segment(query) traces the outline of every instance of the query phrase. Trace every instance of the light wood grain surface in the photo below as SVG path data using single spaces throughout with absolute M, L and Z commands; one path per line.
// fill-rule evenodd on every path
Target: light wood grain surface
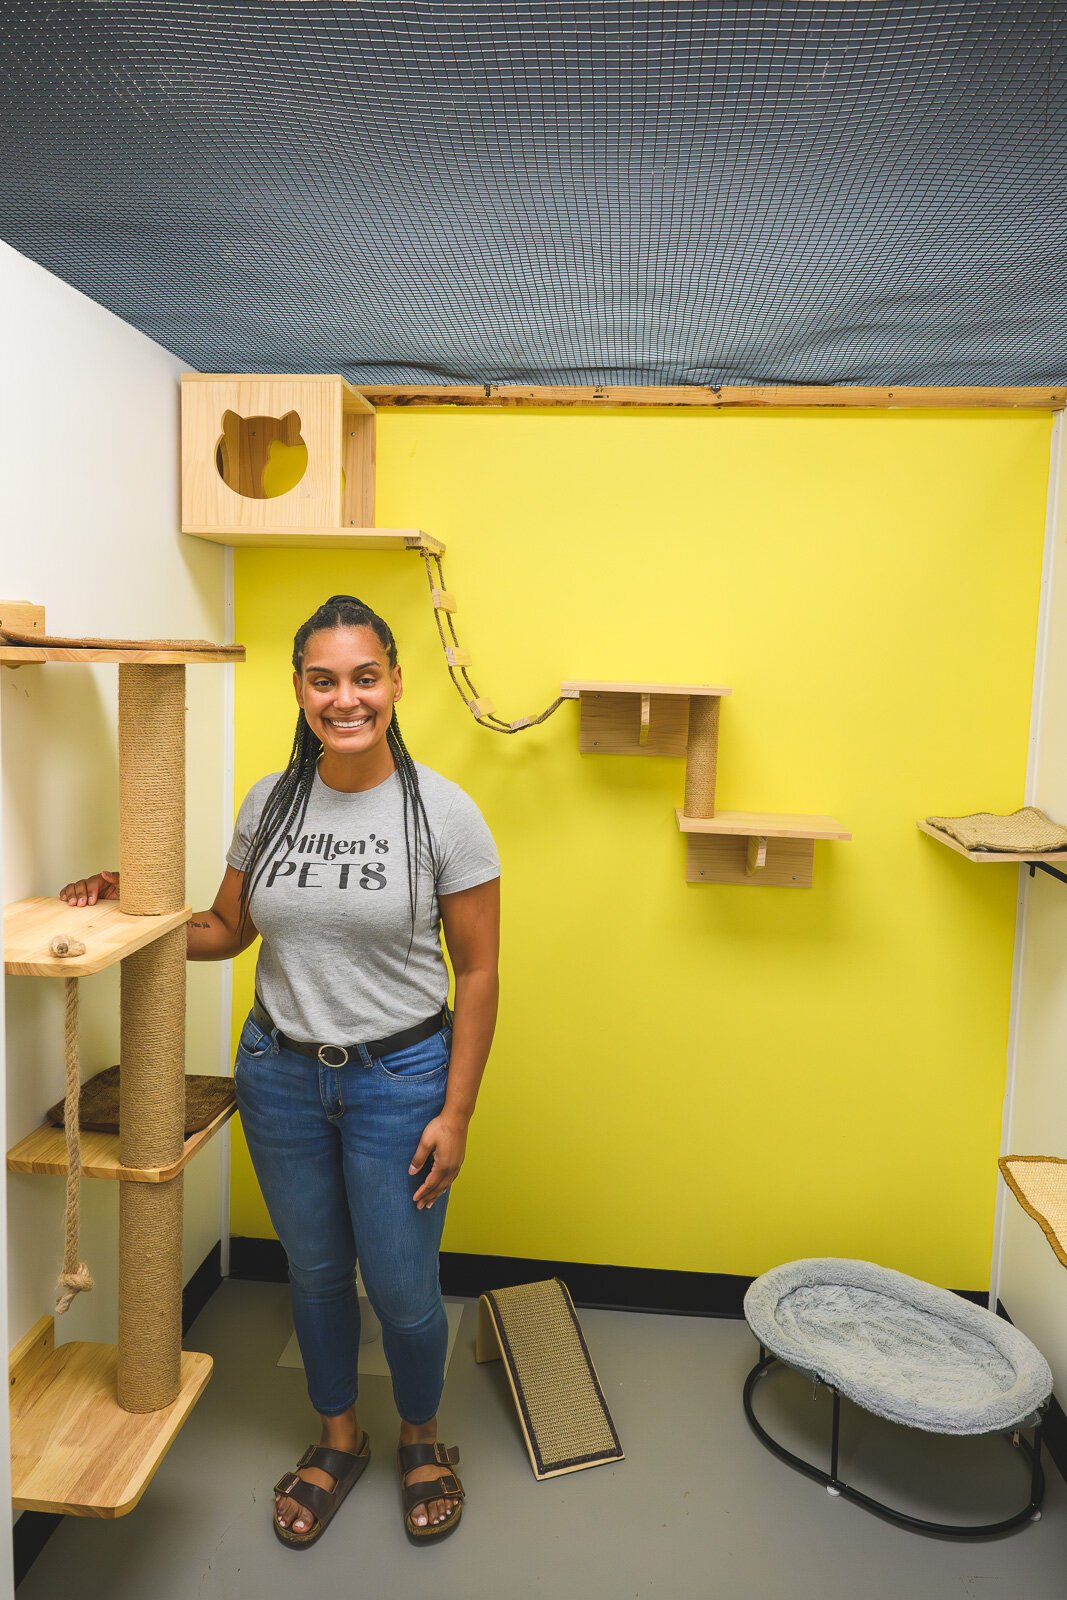
M 979 851 L 970 850 L 946 833 L 929 825 L 922 819 L 916 823 L 919 830 L 956 853 L 978 864 L 1001 863 L 1023 864 L 1029 862 L 1047 862 L 1067 871 L 1067 851 L 1021 853 L 1017 852 Z
M 686 817 L 681 810 L 676 810 L 679 829 L 686 834 L 697 834 L 848 841 L 853 835 L 832 817 L 797 814 L 733 811 L 721 812 L 709 819 Z
M 81 1130 L 81 1141 L 83 1177 L 152 1183 L 164 1182 L 177 1175 L 235 1112 L 236 1106 L 231 1102 L 208 1125 L 185 1139 L 182 1154 L 176 1162 L 161 1168 L 126 1167 L 119 1162 L 119 1134 Z M 66 1137 L 63 1129 L 47 1124 L 34 1130 L 7 1153 L 7 1170 L 26 1174 L 65 1175 L 67 1171 Z
M 113 1345 L 73 1342 L 54 1348 L 54 1319 L 46 1318 L 13 1350 L 10 1365 L 12 1495 L 13 1508 L 106 1518 L 120 1517 L 135 1507 L 212 1373 L 212 1359 L 204 1353 L 181 1353 L 181 1386 L 175 1402 L 159 1411 L 136 1414 L 121 1410 L 116 1399 L 117 1351 Z
M 115 901 L 104 901 L 90 907 L 69 906 L 55 897 L 36 897 L 10 904 L 4 909 L 3 932 L 5 972 L 12 975 L 52 977 L 83 977 L 105 969 L 189 920 L 192 910 L 188 905 L 163 915 L 127 916 Z M 50 954 L 50 941 L 59 935 L 85 944 L 84 955 L 59 957 Z
M 561 694 L 568 697 L 578 694 L 594 693 L 605 694 L 642 694 L 676 696 L 710 696 L 717 697 L 730 696 L 733 690 L 723 686 L 636 682 L 582 680 L 568 680 L 561 685 Z
M 223 545 L 238 547 L 283 548 L 347 548 L 373 550 L 425 550 L 435 554 L 445 554 L 445 543 L 417 529 L 385 529 L 349 527 L 326 528 L 246 529 L 229 528 L 224 530 L 184 527 L 185 534 Z
M 121 649 L 93 647 L 53 646 L 48 647 L 0 645 L 0 663 L 20 666 L 28 664 L 53 662 L 172 665 L 229 664 L 246 660 L 244 648 L 221 651 L 182 652 L 173 650 Z

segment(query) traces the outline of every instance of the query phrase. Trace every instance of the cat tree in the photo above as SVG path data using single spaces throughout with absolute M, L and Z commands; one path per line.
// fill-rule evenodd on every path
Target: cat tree
M 121 962 L 121 1094 L 118 1136 L 97 1136 L 85 1174 L 119 1180 L 119 1297 L 117 1346 L 74 1342 L 56 1347 L 53 1317 L 40 1320 L 10 1355 L 13 1503 L 18 1508 L 107 1517 L 122 1515 L 136 1504 L 211 1374 L 210 1356 L 181 1350 L 183 1172 L 188 1161 L 233 1111 L 232 1100 L 196 1137 L 184 1139 L 186 924 L 192 912 L 185 902 L 185 666 L 244 660 L 243 648 L 196 641 L 63 640 L 45 635 L 42 608 L 0 603 L 0 662 L 11 667 L 50 662 L 113 662 L 119 665 L 119 796 L 121 899 L 79 909 L 47 896 L 14 903 L 4 913 L 5 970 L 10 974 L 63 978 L 67 984 Z M 42 1173 L 71 1170 L 63 1130 L 39 1129 L 8 1155 L 9 1168 Z

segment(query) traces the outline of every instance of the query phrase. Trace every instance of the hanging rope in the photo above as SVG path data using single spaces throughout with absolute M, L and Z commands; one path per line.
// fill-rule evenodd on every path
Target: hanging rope
M 481 708 L 482 699 L 465 666 L 456 667 L 448 659 L 448 648 L 461 649 L 451 613 L 435 604 L 434 612 L 449 674 L 458 692 L 479 725 L 491 731 L 503 734 L 513 734 L 541 724 L 564 703 L 566 697 L 559 697 L 538 716 L 518 719 L 510 723 L 496 716 L 491 709 Z M 444 591 L 446 586 L 441 555 L 422 550 L 431 596 L 438 590 Z M 441 615 L 446 618 L 452 643 L 446 638 Z M 431 568 L 433 562 L 437 570 L 436 583 Z M 460 682 L 457 671 L 462 675 L 464 683 Z
M 66 1070 L 65 1127 L 68 1163 L 65 1221 L 65 1243 L 63 1267 L 58 1279 L 55 1307 L 57 1315 L 66 1312 L 78 1292 L 92 1290 L 93 1279 L 85 1262 L 79 1260 L 80 1192 L 82 1174 L 79 1119 L 80 1071 L 78 1040 L 79 985 L 77 978 L 66 978 L 65 983 L 65 1060 Z M 54 948 L 62 941 L 57 940 L 52 948 L 57 955 L 77 953 L 64 941 L 65 949 Z

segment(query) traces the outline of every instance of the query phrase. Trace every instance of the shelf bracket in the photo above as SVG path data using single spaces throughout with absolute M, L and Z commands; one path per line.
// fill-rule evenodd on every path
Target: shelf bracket
M 747 841 L 747 849 L 746 872 L 750 876 L 765 868 L 767 857 L 767 837 L 750 836 Z
M 1045 862 L 1028 862 L 1030 878 L 1033 878 L 1037 870 L 1041 870 L 1063 882 L 1067 883 L 1067 874 Z

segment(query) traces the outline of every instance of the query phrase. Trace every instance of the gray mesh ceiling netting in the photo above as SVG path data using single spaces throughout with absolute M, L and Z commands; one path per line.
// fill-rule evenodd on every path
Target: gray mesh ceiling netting
M 156 0 L 62 3 L 0 4 L 4 158 L 0 168 L 0 232 L 8 242 L 202 370 L 338 371 L 358 382 L 1057 384 L 1067 379 L 1066 31 L 1059 4 L 1016 0 L 881 0 L 769 3 L 388 3 L 200 4 Z

